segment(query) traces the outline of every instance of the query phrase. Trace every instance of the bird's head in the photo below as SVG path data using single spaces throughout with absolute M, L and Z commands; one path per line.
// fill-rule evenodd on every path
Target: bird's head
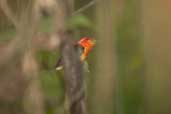
M 96 40 L 94 39 L 89 38 L 91 37 L 84 37 L 80 40 L 79 40 L 78 44 L 83 47 L 86 48 L 90 48 L 91 46 L 91 48 L 96 44 Z
M 78 40 L 78 44 L 82 47 L 83 47 L 83 54 L 81 56 L 81 61 L 84 61 L 92 48 L 93 48 L 96 43 L 96 40 L 89 37 L 83 37 L 79 42 Z
M 77 53 L 78 51 L 78 56 L 80 56 L 80 60 L 84 63 L 86 63 L 85 60 L 88 55 L 90 51 L 94 46 L 96 44 L 96 40 L 88 37 L 83 37 L 82 39 L 77 42 L 78 43 L 73 42 L 74 49 L 75 49 Z M 58 61 L 55 67 L 56 67 L 56 70 L 61 70 L 63 67 L 63 58 L 61 57 Z

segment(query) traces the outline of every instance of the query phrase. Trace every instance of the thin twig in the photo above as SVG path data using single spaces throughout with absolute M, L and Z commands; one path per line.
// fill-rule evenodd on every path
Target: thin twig
M 74 15 L 76 15 L 83 12 L 92 6 L 95 5 L 96 1 L 94 0 L 91 1 L 87 4 L 79 9 L 72 13 L 72 17 Z
M 15 27 L 19 26 L 18 25 L 18 22 L 14 13 L 14 11 L 13 13 L 9 7 L 8 2 L 7 4 L 7 0 L 1 0 L 0 2 L 0 6 L 3 11 L 7 17 L 11 20 Z

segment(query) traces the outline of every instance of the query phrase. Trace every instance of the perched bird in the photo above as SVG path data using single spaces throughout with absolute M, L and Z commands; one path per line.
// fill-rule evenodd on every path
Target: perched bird
M 91 37 L 83 37 L 83 38 L 79 40 L 79 41 L 74 44 L 73 43 L 74 48 L 78 53 L 78 54 L 80 57 L 80 61 L 84 63 L 84 67 L 87 67 L 87 65 L 86 61 L 85 61 L 89 53 L 94 46 L 96 42 L 96 40 L 94 39 L 89 38 Z M 57 62 L 56 67 L 55 65 L 56 69 L 56 70 L 60 70 L 63 69 L 63 60 L 61 56 Z M 88 71 L 88 68 L 87 69 Z

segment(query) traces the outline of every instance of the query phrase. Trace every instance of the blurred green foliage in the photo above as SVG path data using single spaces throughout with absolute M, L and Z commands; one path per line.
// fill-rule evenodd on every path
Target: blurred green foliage
M 8 28 L 0 29 L 0 42 L 5 42 L 10 40 L 15 37 L 16 33 L 14 28 L 12 27 Z
M 68 21 L 68 28 L 72 30 L 74 29 L 81 28 L 86 28 L 92 30 L 90 29 L 94 28 L 92 23 L 90 19 L 86 16 L 82 14 L 77 14 L 79 15 L 72 16 Z
M 118 24 L 117 39 L 117 45 L 118 65 L 118 80 L 119 86 L 118 95 L 121 101 L 122 106 L 125 114 L 138 114 L 141 109 L 143 104 L 142 100 L 143 96 L 143 76 L 144 58 L 142 48 L 142 40 L 140 35 L 140 31 L 139 24 L 140 24 L 138 15 L 139 13 L 137 7 L 137 1 L 135 0 L 125 0 L 126 7 L 125 5 L 122 16 Z
M 53 21 L 51 17 L 47 16 L 43 16 L 45 17 L 41 19 L 40 22 L 39 30 L 42 32 L 51 32 L 53 28 L 52 29 L 53 25 L 52 27 L 53 24 L 52 21 Z

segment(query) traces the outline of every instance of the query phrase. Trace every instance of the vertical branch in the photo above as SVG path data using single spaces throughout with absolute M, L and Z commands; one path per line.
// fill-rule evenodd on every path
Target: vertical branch
M 33 39 L 32 38 L 36 31 L 37 26 L 39 18 L 37 14 L 36 8 L 35 5 L 35 0 L 20 0 L 22 6 L 24 5 L 26 6 L 21 8 L 21 12 L 20 12 L 18 20 L 16 20 L 15 16 L 10 10 L 9 6 L 7 6 L 7 2 L 8 1 L 1 1 L 1 3 L 4 2 L 4 3 L 0 5 L 6 5 L 6 6 L 2 6 L 4 11 L 8 17 L 13 19 L 14 17 L 13 24 L 17 24 L 16 31 L 17 37 L 9 43 L 9 44 L 3 52 L 1 51 L 2 56 L 0 58 L 0 80 L 1 84 L 0 93 L 0 97 L 1 101 L 5 101 L 1 104 L 8 104 L 5 108 L 3 107 L 0 110 L 2 114 L 4 109 L 7 110 L 6 112 L 17 114 L 23 113 L 25 112 L 22 104 L 23 102 L 23 96 L 25 92 L 27 85 L 30 84 L 28 78 L 27 80 L 27 76 L 32 76 L 36 77 L 38 73 L 38 68 L 36 67 L 37 63 L 34 59 L 34 50 L 33 52 L 34 46 L 32 49 L 32 43 Z M 24 69 L 22 65 L 23 55 L 27 65 L 25 66 L 30 65 L 32 70 L 28 70 L 28 67 Z M 38 111 L 40 112 L 33 110 L 38 114 L 42 114 L 42 112 Z M 37 85 L 36 86 L 28 85 L 31 87 L 37 87 Z M 36 88 L 32 89 L 37 92 Z M 36 109 L 40 107 L 34 107 Z M 38 94 L 35 96 L 38 97 Z M 35 102 L 38 104 L 38 101 Z M 8 105 L 10 104 L 14 104 L 12 105 Z M 37 82 L 36 83 L 33 84 L 37 84 Z M 6 97 L 6 99 L 3 98 Z
M 43 97 L 40 85 L 40 81 L 38 75 L 39 77 L 39 69 L 38 64 L 35 58 L 37 49 L 38 47 L 39 46 L 35 45 L 36 41 L 39 40 L 37 37 L 33 37 L 34 33 L 36 33 L 37 27 L 38 22 L 40 17 L 39 18 L 40 14 L 38 13 L 40 13 L 37 0 L 36 1 L 32 3 L 32 6 L 28 6 L 28 14 L 27 16 L 32 16 L 30 23 L 28 20 L 27 24 L 35 24 L 31 26 L 33 31 L 30 33 L 28 34 L 32 35 L 31 39 L 32 39 L 29 43 L 28 41 L 28 46 L 26 50 L 27 50 L 24 54 L 22 64 L 23 73 L 25 74 L 25 77 L 29 82 L 28 88 L 26 89 L 24 99 L 24 106 L 26 113 L 31 114 L 43 114 L 44 112 Z M 21 18 L 25 18 L 25 15 L 21 15 Z M 31 13 L 30 11 L 31 9 Z M 30 110 L 31 109 L 33 110 Z
M 20 22 L 19 23 L 17 26 L 18 26 L 16 29 L 17 34 L 16 38 L 12 41 L 10 43 L 6 50 L 0 58 L 0 67 L 3 67 L 6 63 L 14 61 L 15 59 L 20 60 L 23 54 L 28 48 L 32 41 L 32 37 L 35 32 L 38 19 L 38 17 L 34 15 L 35 8 L 33 4 L 34 4 L 35 1 L 34 0 L 30 0 L 26 2 L 27 4 L 27 6 L 23 9 L 21 10 L 25 10 L 19 15 L 21 15 L 19 19 Z
M 115 78 L 115 74 L 116 68 L 115 64 L 116 56 L 114 55 L 115 53 L 115 37 L 113 33 L 116 31 L 114 31 L 115 23 L 115 17 L 114 19 L 116 9 L 115 8 L 115 4 L 114 0 L 108 0 L 108 2 L 107 2 L 104 0 L 99 0 L 97 4 L 97 10 L 96 8 L 97 16 L 96 14 L 97 20 L 97 33 L 98 43 L 96 57 L 96 72 L 94 85 L 93 89 L 94 88 L 92 95 L 91 94 L 92 98 L 91 104 L 92 106 L 91 108 L 92 114 L 105 114 L 105 113 L 109 114 L 113 114 L 114 112 L 114 98 Z
M 171 7 L 171 1 L 165 0 L 143 0 L 142 3 L 142 24 L 144 35 L 144 40 L 145 54 L 147 65 L 146 79 L 145 86 L 146 111 L 145 113 L 150 114 L 167 114 L 171 113 L 171 98 L 170 100 L 171 93 L 170 89 L 171 85 L 171 75 L 170 77 L 171 72 L 170 67 L 171 69 L 171 55 L 170 53 L 171 47 L 170 43 L 171 39 L 171 17 L 170 13 Z
M 24 102 L 24 108 L 26 113 L 29 114 L 42 114 L 44 113 L 43 98 L 42 92 L 40 86 L 40 84 L 38 76 L 39 72 L 39 68 L 37 62 L 35 58 L 35 49 L 29 49 L 27 53 L 26 52 L 23 58 L 22 65 L 23 72 L 25 75 L 25 77 L 28 81 L 29 79 L 29 84 L 27 90 L 26 88 L 24 99 L 23 98 Z
M 56 31 L 61 39 L 62 48 L 61 48 L 63 60 L 64 60 L 64 76 L 66 92 L 67 99 L 69 103 L 69 110 L 70 114 L 87 114 L 87 112 L 85 104 L 85 98 L 83 86 L 83 82 L 82 67 L 79 60 L 79 57 L 76 56 L 76 53 L 71 42 L 71 33 L 70 35 L 67 31 L 66 25 L 65 23 L 68 17 L 71 16 L 73 6 L 72 5 L 74 4 L 73 1 L 65 0 L 63 2 L 58 0 L 58 7 L 56 10 L 56 19 L 55 17 L 56 23 Z

